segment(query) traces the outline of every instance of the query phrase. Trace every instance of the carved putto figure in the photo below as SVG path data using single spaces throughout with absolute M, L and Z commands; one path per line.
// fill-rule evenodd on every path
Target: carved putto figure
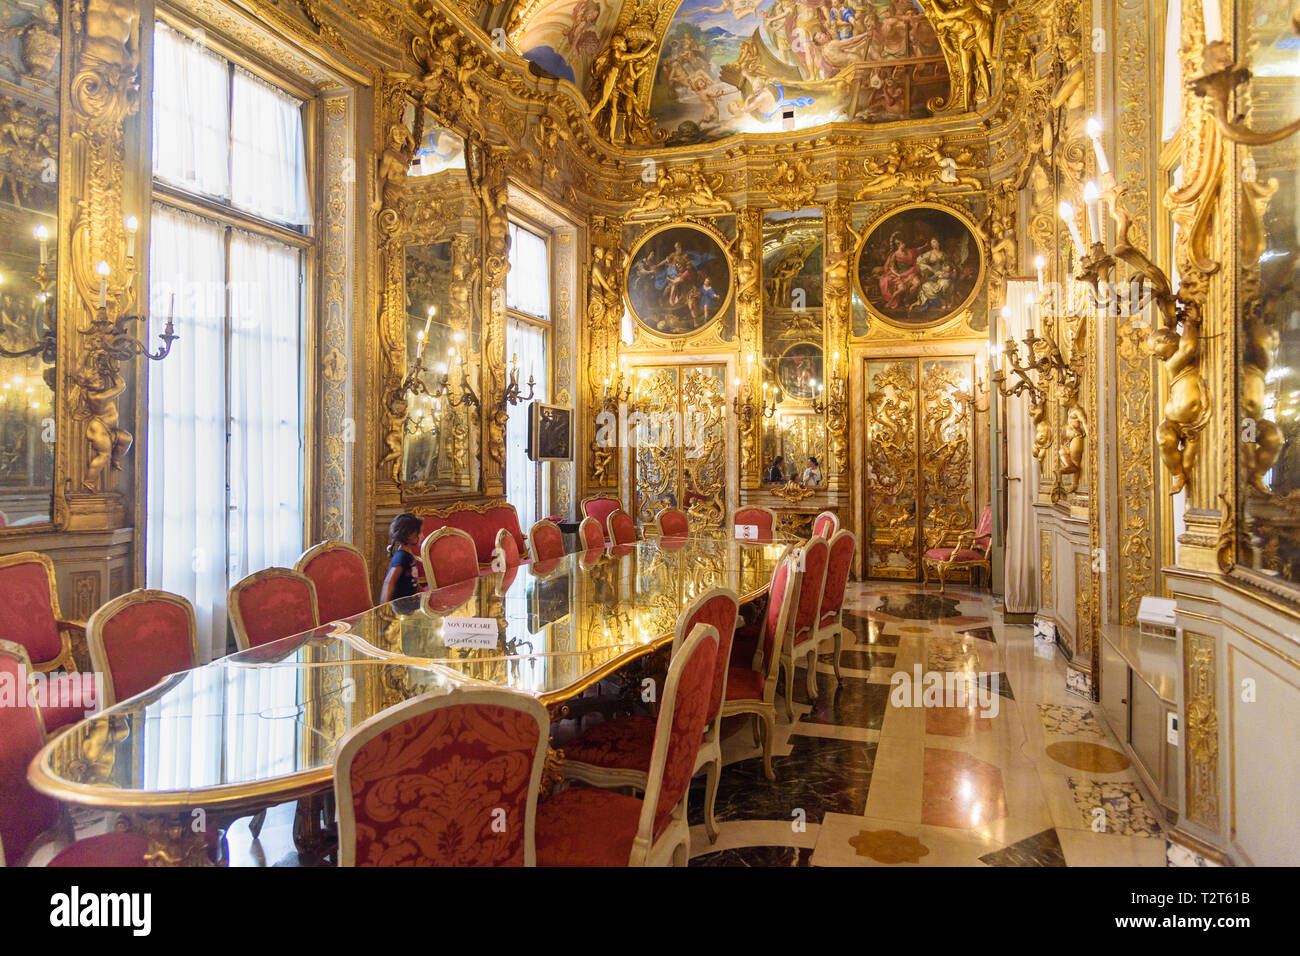
M 1256 316 L 1246 323 L 1240 375 L 1240 408 L 1243 421 L 1242 452 L 1249 486 L 1265 496 L 1273 492 L 1264 482 L 1264 477 L 1272 468 L 1285 441 L 1281 430 L 1275 422 L 1266 418 L 1266 383 L 1279 343 L 1279 334 L 1276 326 Z
M 1187 304 L 1182 314 L 1182 333 L 1167 325 L 1152 331 L 1147 342 L 1148 349 L 1163 361 L 1169 383 L 1163 419 L 1157 427 L 1156 437 L 1162 460 L 1171 474 L 1170 494 L 1176 494 L 1188 485 L 1199 453 L 1199 432 L 1209 420 L 1210 410 L 1206 384 L 1200 374 L 1200 329 L 1199 306 L 1193 302 Z

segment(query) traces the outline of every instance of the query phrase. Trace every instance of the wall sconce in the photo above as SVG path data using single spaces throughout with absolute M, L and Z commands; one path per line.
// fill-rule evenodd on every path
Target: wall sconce
M 517 354 L 513 354 L 508 383 L 499 404 L 503 411 L 506 405 L 517 405 L 522 401 L 528 401 L 532 399 L 535 393 L 535 382 L 533 372 L 530 368 L 530 377 L 527 383 L 529 390 L 528 395 L 522 395 L 518 379 L 518 369 Z
M 1205 43 L 1202 59 L 1203 73 L 1191 80 L 1190 87 L 1196 95 L 1208 101 L 1216 124 L 1226 138 L 1236 143 L 1252 146 L 1266 145 L 1278 142 L 1300 131 L 1300 119 L 1271 132 L 1254 131 L 1239 117 L 1230 117 L 1229 111 L 1236 89 L 1250 82 L 1252 74 L 1249 69 L 1233 61 L 1229 45 L 1223 40 L 1221 17 L 1218 0 L 1204 0 Z M 1293 30 L 1300 34 L 1300 18 L 1293 17 L 1291 23 Z
M 628 403 L 632 397 L 632 389 L 630 384 L 625 384 L 624 377 L 621 367 L 617 362 L 611 362 L 610 375 L 606 378 L 601 398 L 601 410 L 616 413 L 621 405 Z
M 40 257 L 38 269 L 30 276 L 39 289 L 37 299 L 40 305 L 39 327 L 41 331 L 38 338 L 33 344 L 9 350 L 0 342 L 0 356 L 8 358 L 20 358 L 40 354 L 42 363 L 52 365 L 56 359 L 56 329 L 55 312 L 50 308 L 52 279 L 48 273 L 48 250 L 49 230 L 44 224 L 38 224 L 33 231 L 39 245 Z
M 458 346 L 454 345 L 448 349 L 448 370 L 444 374 L 437 393 L 438 397 L 443 399 L 449 407 L 471 406 L 476 409 L 480 408 L 480 399 L 470 383 L 470 371 L 466 352 L 461 352 Z M 453 394 L 450 378 L 452 370 L 457 364 L 459 358 L 460 378 L 459 394 Z M 459 343 L 463 338 L 462 333 L 456 333 L 455 340 Z

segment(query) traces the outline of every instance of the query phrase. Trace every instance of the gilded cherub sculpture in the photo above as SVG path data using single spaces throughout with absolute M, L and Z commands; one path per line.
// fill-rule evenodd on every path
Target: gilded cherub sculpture
M 1211 417 L 1207 386 L 1200 373 L 1200 327 L 1199 306 L 1192 301 L 1186 305 L 1181 317 L 1182 333 L 1167 325 L 1153 330 L 1147 341 L 1148 350 L 1163 361 L 1169 383 L 1163 418 L 1157 428 L 1156 436 L 1162 460 L 1170 473 L 1170 494 L 1176 494 L 1188 485 L 1198 457 L 1200 432 Z
M 1265 395 L 1267 375 L 1279 344 L 1279 332 L 1274 324 L 1256 316 L 1245 323 L 1240 383 L 1240 405 L 1243 422 L 1242 452 L 1247 484 L 1261 494 L 1270 495 L 1272 490 L 1264 483 L 1264 476 L 1270 471 L 1280 452 L 1283 442 L 1283 434 L 1275 422 L 1266 418 Z

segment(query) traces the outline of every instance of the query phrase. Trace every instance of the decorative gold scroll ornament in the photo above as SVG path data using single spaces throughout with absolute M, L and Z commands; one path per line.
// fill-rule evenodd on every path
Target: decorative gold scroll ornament
M 637 205 L 631 211 L 631 215 L 667 211 L 679 218 L 692 209 L 717 212 L 731 212 L 732 203 L 717 193 L 722 189 L 723 179 L 720 174 L 709 176 L 705 171 L 703 160 L 696 161 L 670 168 L 665 165 L 656 165 L 654 182 L 650 183 Z
M 894 142 L 884 154 L 868 157 L 861 162 L 865 181 L 854 198 L 859 201 L 877 198 L 880 194 L 901 191 L 914 199 L 925 199 L 938 189 L 983 189 L 983 184 L 975 173 L 977 157 L 970 147 L 946 148 L 941 136 L 904 143 Z

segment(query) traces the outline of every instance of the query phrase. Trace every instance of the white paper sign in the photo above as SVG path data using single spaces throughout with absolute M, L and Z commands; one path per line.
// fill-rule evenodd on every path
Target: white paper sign
M 735 538 L 742 540 L 757 540 L 759 528 L 755 525 L 735 525 Z
M 491 618 L 454 617 L 443 619 L 443 643 L 447 647 L 474 649 L 495 649 L 498 644 L 499 628 L 497 619 Z

